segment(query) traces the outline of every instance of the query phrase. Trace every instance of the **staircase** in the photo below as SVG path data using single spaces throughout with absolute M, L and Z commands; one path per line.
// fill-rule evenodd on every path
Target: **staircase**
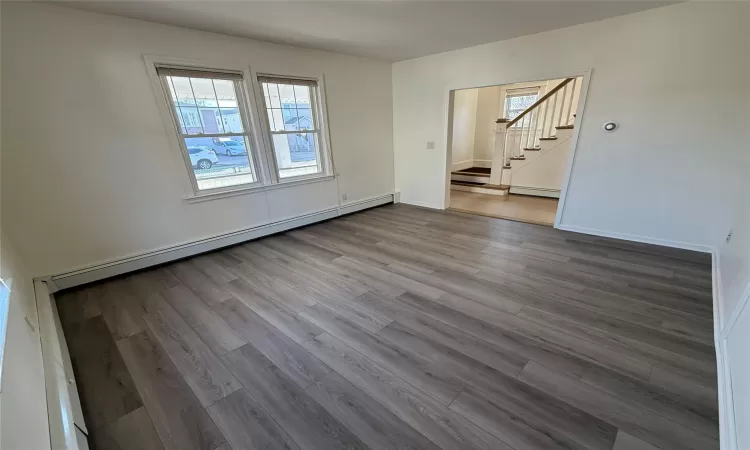
M 496 121 L 495 149 L 491 168 L 474 167 L 451 172 L 451 189 L 495 195 L 506 196 L 511 192 L 516 192 L 534 195 L 553 196 L 550 192 L 559 191 L 558 168 L 565 163 L 574 127 L 576 108 L 575 100 L 579 87 L 580 78 L 567 78 L 550 90 L 533 104 L 512 120 L 501 118 Z M 527 187 L 523 184 L 540 185 L 541 187 Z M 541 175 L 544 181 L 540 184 L 538 179 Z M 553 188 L 544 187 L 545 183 Z

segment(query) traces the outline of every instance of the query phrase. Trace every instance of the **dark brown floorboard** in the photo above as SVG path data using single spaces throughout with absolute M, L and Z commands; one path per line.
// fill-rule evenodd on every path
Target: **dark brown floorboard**
M 546 227 L 402 205 L 389 205 L 64 292 L 58 295 L 59 310 L 94 448 L 118 450 L 342 449 L 518 450 L 551 448 L 605 450 L 639 447 L 667 450 L 718 449 L 718 411 L 713 341 L 710 257 L 698 253 L 564 232 Z

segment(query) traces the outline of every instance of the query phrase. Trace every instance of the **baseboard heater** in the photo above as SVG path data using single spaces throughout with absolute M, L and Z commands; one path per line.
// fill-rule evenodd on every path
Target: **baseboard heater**
M 50 440 L 51 448 L 55 450 L 89 450 L 87 432 L 71 361 L 55 302 L 46 282 L 35 280 L 34 287 L 38 314 L 39 330 L 41 341 Z
M 65 289 L 153 266 L 215 250 L 255 239 L 370 208 L 394 202 L 394 194 L 387 194 L 287 219 L 190 242 L 160 249 L 111 261 L 100 263 L 73 271 L 41 278 L 48 285 L 48 289 L 53 293 L 59 290 Z
M 512 194 L 516 194 L 545 197 L 556 198 L 560 198 L 560 190 L 555 189 L 541 188 L 535 187 L 515 186 L 511 186 L 509 192 Z

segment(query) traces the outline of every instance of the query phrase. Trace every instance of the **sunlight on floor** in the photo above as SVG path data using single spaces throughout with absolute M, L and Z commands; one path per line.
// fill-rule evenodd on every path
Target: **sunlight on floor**
M 482 215 L 545 225 L 553 225 L 558 203 L 558 199 L 511 194 L 507 197 L 460 191 L 451 190 L 450 209 Z

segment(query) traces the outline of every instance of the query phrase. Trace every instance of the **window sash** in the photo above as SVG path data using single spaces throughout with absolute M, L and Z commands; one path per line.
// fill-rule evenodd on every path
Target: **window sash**
M 174 126 L 179 147 L 193 191 L 194 195 L 202 195 L 227 191 L 262 185 L 263 181 L 256 142 L 252 138 L 252 128 L 250 122 L 250 115 L 242 75 L 237 78 L 235 72 L 195 70 L 161 66 L 157 65 L 156 69 L 159 80 L 162 86 L 163 94 Z M 184 133 L 182 125 L 177 115 L 179 108 L 173 100 L 168 81 L 169 76 L 218 79 L 232 81 L 237 103 L 237 107 L 243 130 L 242 132 L 230 132 L 216 133 Z M 253 181 L 228 186 L 204 189 L 200 188 L 196 174 L 191 162 L 185 139 L 194 138 L 233 137 L 231 136 L 243 136 L 246 145 L 248 162 L 250 164 Z M 217 97 L 217 109 L 221 110 Z M 200 113 L 198 119 L 201 122 Z
M 262 120 L 265 126 L 265 130 L 268 134 L 268 144 L 269 162 L 272 167 L 272 175 L 277 183 L 281 183 L 323 176 L 328 173 L 330 163 L 326 138 L 322 132 L 320 102 L 321 90 L 318 79 L 279 76 L 257 75 L 259 97 L 258 101 L 262 107 Z M 273 130 L 268 117 L 269 111 L 281 108 L 274 108 L 266 102 L 264 83 L 310 87 L 310 106 L 314 128 L 299 130 Z M 281 172 L 288 169 L 280 168 L 276 153 L 276 149 L 273 138 L 274 135 L 289 135 L 292 134 L 311 134 L 315 136 L 316 159 L 315 163 L 309 166 L 317 166 L 318 170 L 314 173 L 294 176 L 282 177 Z

